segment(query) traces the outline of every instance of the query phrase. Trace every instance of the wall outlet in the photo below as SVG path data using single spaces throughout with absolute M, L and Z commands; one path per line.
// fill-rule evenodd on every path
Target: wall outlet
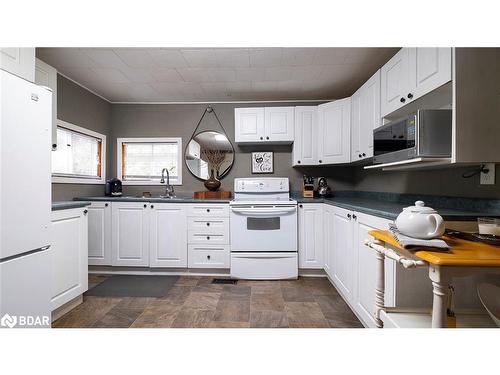
M 480 175 L 480 184 L 483 185 L 494 185 L 495 183 L 495 164 L 493 163 L 487 163 L 483 165 L 485 165 L 485 169 L 489 170 L 488 171 L 487 173 L 481 172 Z

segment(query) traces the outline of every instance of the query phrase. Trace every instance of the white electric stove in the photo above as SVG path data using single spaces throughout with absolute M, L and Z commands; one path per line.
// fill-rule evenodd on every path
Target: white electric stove
M 297 202 L 290 199 L 288 178 L 263 177 L 264 178 L 237 178 L 234 182 L 234 200 L 230 202 L 231 262 L 231 277 L 245 279 L 258 279 L 262 280 L 298 278 L 297 229 Z

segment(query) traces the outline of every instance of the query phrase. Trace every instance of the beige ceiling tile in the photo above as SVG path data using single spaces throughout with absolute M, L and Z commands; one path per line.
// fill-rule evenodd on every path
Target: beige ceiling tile
M 135 100 L 131 93 L 134 86 L 126 83 L 116 83 L 104 82 L 100 81 L 92 84 L 90 88 L 104 97 L 111 101 L 133 101 Z
M 59 72 L 73 80 L 85 86 L 92 82 L 95 82 L 97 79 L 96 74 L 89 69 L 91 68 L 75 68 L 63 67 L 58 69 Z
M 273 81 L 263 81 L 259 82 L 252 82 L 252 90 L 255 92 L 260 92 L 258 93 L 267 92 L 271 92 L 276 89 L 277 85 L 277 82 Z
M 120 68 L 120 70 L 131 82 L 136 83 L 150 83 L 154 81 L 156 79 L 150 73 L 147 69 L 139 68 L 131 68 L 127 66 L 126 67 Z
M 184 58 L 187 62 L 190 67 L 194 68 L 203 67 L 201 68 L 216 67 L 217 65 L 217 60 L 216 55 L 214 50 L 206 48 L 207 49 L 182 49 L 181 52 Z
M 314 59 L 316 52 L 316 48 L 282 48 L 282 65 L 288 66 L 305 65 L 309 65 L 313 64 Z
M 183 77 L 179 74 L 177 70 L 172 68 L 155 68 L 151 70 L 151 74 L 154 78 L 154 82 L 181 82 L 183 81 Z
M 113 68 L 91 68 L 91 70 L 96 76 L 96 80 L 105 82 L 118 83 L 130 83 L 130 81 L 120 70 Z
M 318 79 L 323 71 L 323 67 L 321 66 L 310 65 L 306 66 L 295 66 L 290 68 L 292 72 L 293 80 L 311 80 Z
M 239 69 L 235 69 L 236 79 L 236 81 L 264 81 L 265 77 L 265 69 L 263 68 L 243 68 Z
M 282 48 L 264 48 L 260 49 L 249 49 L 250 61 L 250 67 L 270 67 L 277 66 L 281 65 L 282 61 Z
M 217 49 L 215 50 L 217 65 L 219 67 L 234 68 L 249 67 L 249 54 L 247 49 Z
M 165 97 L 160 94 L 149 84 L 135 84 L 131 89 L 130 93 L 134 100 L 139 101 L 164 101 Z
M 121 69 L 127 66 L 116 54 L 113 49 L 105 48 L 82 48 L 81 51 L 92 60 L 94 61 L 97 67 L 109 68 L 110 67 Z
M 234 69 L 230 69 L 222 68 L 220 69 L 210 69 L 208 70 L 210 79 L 210 81 L 215 82 L 231 82 L 236 80 L 236 74 Z
M 202 69 L 194 68 L 187 68 L 185 69 L 178 69 L 179 73 L 186 82 L 222 82 L 235 81 L 236 77 L 235 70 L 222 68 L 221 69 L 213 68 Z
M 331 48 L 317 48 L 316 51 L 313 62 L 313 64 L 318 65 L 330 65 L 341 64 L 345 63 L 350 48 L 341 48 L 333 47 Z
M 37 54 L 40 59 L 58 69 L 65 68 L 65 67 L 72 68 L 88 68 L 97 66 L 95 62 L 79 49 L 77 48 L 44 48 L 37 50 Z
M 156 65 L 163 68 L 183 68 L 188 67 L 187 61 L 184 58 L 180 50 L 170 49 L 154 49 L 149 51 L 149 53 L 153 59 Z
M 149 68 L 155 65 L 153 58 L 149 54 L 147 49 L 139 48 L 117 48 L 113 50 L 127 66 L 134 68 Z
M 268 81 L 282 81 L 291 80 L 294 78 L 293 74 L 294 72 L 292 67 L 269 67 L 271 68 L 266 68 L 265 73 L 265 80 Z

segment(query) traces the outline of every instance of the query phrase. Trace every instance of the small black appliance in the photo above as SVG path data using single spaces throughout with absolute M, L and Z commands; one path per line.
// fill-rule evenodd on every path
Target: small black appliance
M 122 194 L 122 183 L 119 179 L 115 178 L 112 178 L 106 182 L 105 189 L 105 195 L 108 196 L 121 196 Z

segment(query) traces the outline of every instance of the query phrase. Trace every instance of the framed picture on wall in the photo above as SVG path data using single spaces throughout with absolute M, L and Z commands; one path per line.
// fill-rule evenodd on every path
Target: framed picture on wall
M 273 156 L 273 152 L 252 152 L 252 174 L 261 174 L 274 173 Z

